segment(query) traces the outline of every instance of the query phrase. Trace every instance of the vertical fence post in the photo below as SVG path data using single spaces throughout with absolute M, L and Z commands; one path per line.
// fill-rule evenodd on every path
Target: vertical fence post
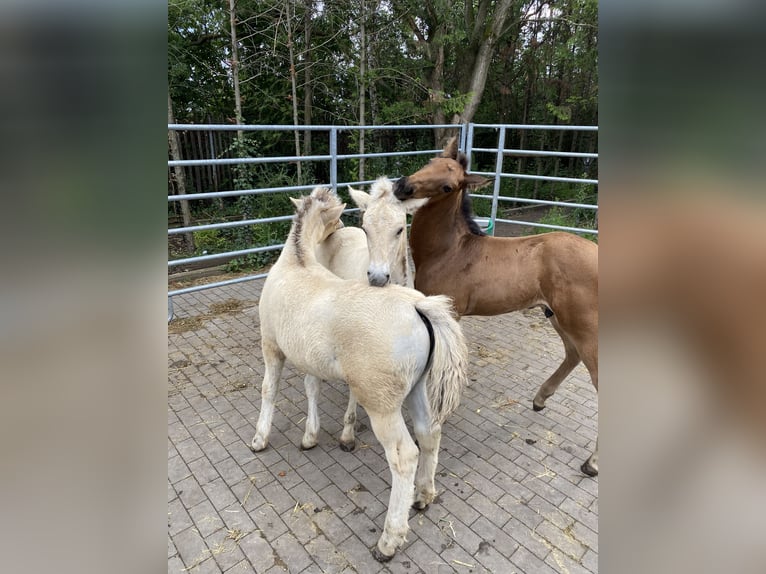
M 330 182 L 333 192 L 337 194 L 337 126 L 332 126 L 330 130 L 330 138 L 329 142 L 330 146 L 330 153 L 331 157 L 330 162 Z
M 497 153 L 495 171 L 495 179 L 493 191 L 493 195 L 491 209 L 491 219 L 494 235 L 494 227 L 497 214 L 498 200 L 501 178 L 500 174 L 502 173 L 503 167 L 503 161 L 505 142 L 506 129 L 504 126 L 499 128 L 499 133 L 497 149 Z
M 474 125 L 472 122 L 464 125 L 464 130 L 465 140 L 463 149 L 467 159 L 467 171 L 471 171 L 471 159 L 473 143 L 474 131 Z

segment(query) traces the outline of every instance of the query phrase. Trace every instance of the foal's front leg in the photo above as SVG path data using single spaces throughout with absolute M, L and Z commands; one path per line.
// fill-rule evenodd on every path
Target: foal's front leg
M 251 450 L 257 452 L 266 448 L 271 428 L 274 408 L 274 401 L 278 387 L 280 376 L 284 365 L 285 357 L 275 342 L 263 340 L 262 349 L 265 368 L 265 374 L 262 384 L 262 396 L 261 409 L 256 427 L 256 433 L 251 443 Z
M 404 544 L 408 530 L 408 512 L 413 500 L 414 480 L 418 457 L 418 450 L 408 432 L 401 411 L 384 416 L 368 411 L 373 432 L 383 446 L 392 474 L 391 494 L 383 532 L 372 553 L 376 560 L 383 562 L 391 559 L 398 548 Z
M 349 387 L 349 399 L 346 411 L 344 415 L 344 427 L 339 441 L 341 449 L 347 452 L 352 452 L 355 448 L 355 426 L 357 419 L 357 399 Z

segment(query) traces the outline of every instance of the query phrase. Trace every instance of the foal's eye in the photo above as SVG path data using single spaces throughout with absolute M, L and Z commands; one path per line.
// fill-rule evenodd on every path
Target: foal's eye
M 443 187 L 443 191 L 446 193 L 448 193 L 452 192 L 453 189 L 452 186 L 445 184 Z
M 398 229 L 396 233 L 396 236 L 400 236 L 403 231 L 404 228 L 402 227 Z

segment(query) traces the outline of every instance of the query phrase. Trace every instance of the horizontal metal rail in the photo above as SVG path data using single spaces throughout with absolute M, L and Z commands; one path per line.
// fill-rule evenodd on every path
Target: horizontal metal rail
M 313 161 L 328 161 L 332 159 L 333 155 L 313 155 L 311 156 L 295 156 L 261 157 L 227 158 L 195 160 L 171 160 L 167 162 L 169 167 L 181 166 L 188 167 L 196 166 L 217 165 L 253 164 L 270 163 L 292 162 Z
M 278 187 L 227 191 L 186 194 L 168 195 L 168 202 L 185 200 L 189 201 L 228 197 L 233 197 L 253 195 L 260 195 L 292 191 L 310 191 L 317 187 L 331 187 L 331 183 L 317 183 L 317 184 L 294 186 L 284 186 Z M 376 179 L 337 183 L 338 187 L 344 186 L 363 185 L 370 185 L 375 183 Z M 399 178 L 389 178 L 394 181 Z
M 228 280 L 226 280 L 214 283 L 200 285 L 174 290 L 168 292 L 168 297 L 171 298 L 174 296 L 200 291 L 214 287 L 218 287 L 230 285 L 260 279 L 267 277 L 268 273 L 265 273 Z M 170 313 L 169 320 L 172 319 L 172 313 Z
M 514 197 L 498 196 L 498 201 L 509 201 L 539 205 L 543 205 L 558 206 L 574 208 L 581 208 L 594 210 L 598 210 L 598 205 L 558 201 L 544 200 Z M 493 195 L 472 194 L 468 194 L 473 198 L 492 199 Z
M 581 183 L 598 185 L 598 180 L 590 179 L 562 177 L 548 176 L 530 175 L 526 174 L 506 173 L 471 171 L 472 174 L 496 177 L 505 177 L 517 179 L 537 180 L 562 182 Z
M 311 155 L 313 156 L 274 156 L 239 158 L 202 159 L 198 160 L 168 160 L 168 167 L 180 166 L 187 167 L 215 165 L 226 165 L 272 163 L 287 162 L 316 161 L 329 161 L 334 158 L 340 160 L 362 158 L 378 158 L 407 156 L 432 155 L 443 150 L 417 150 L 419 151 L 397 152 L 377 152 L 361 154 Z
M 519 130 L 552 130 L 575 131 L 598 131 L 598 126 L 582 126 L 560 125 L 541 125 L 519 124 L 475 124 L 470 124 L 474 129 L 479 128 L 483 128 Z
M 187 201 L 238 196 L 257 195 L 290 191 L 309 191 L 315 188 L 317 185 L 304 185 L 300 186 L 287 186 L 267 188 L 239 190 L 186 194 L 172 195 L 168 195 L 168 202 L 187 200 Z
M 270 251 L 281 250 L 285 244 L 276 245 L 239 250 L 193 257 L 168 261 L 168 267 L 170 267 L 199 262 L 208 261 L 229 257 L 233 257 L 255 253 L 260 253 Z
M 408 125 L 376 125 L 372 126 L 332 125 L 304 125 L 298 126 L 281 124 L 277 125 L 222 124 L 168 124 L 168 129 L 176 131 L 298 131 L 350 131 L 371 130 L 375 131 L 396 130 L 416 130 L 441 128 L 450 129 L 460 129 L 464 126 L 457 124 L 430 124 Z
M 586 228 L 569 227 L 565 226 L 545 224 L 518 220 L 496 218 L 495 222 L 514 224 L 531 227 L 552 229 L 560 231 L 568 231 L 574 233 L 584 233 L 598 235 L 598 230 Z
M 230 222 L 224 222 L 194 226 L 174 228 L 168 229 L 168 235 L 185 233 L 197 231 L 232 228 L 265 223 L 270 223 L 293 220 L 293 215 L 287 216 L 279 216 L 268 218 L 253 219 Z
M 549 151 L 541 150 L 504 149 L 502 154 L 507 155 L 530 156 L 553 157 L 591 158 L 598 159 L 598 153 L 572 152 Z M 481 152 L 498 153 L 498 148 L 472 148 L 471 152 Z

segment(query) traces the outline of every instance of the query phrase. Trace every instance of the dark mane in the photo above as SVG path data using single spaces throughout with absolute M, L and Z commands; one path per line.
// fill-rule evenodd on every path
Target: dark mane
M 309 196 L 304 196 L 302 205 L 297 209 L 294 217 L 294 221 L 291 234 L 295 249 L 295 255 L 299 265 L 301 266 L 305 266 L 304 249 L 302 242 L 303 225 L 306 213 L 308 208 L 314 199 Z
M 465 221 L 471 233 L 476 235 L 483 236 L 487 235 L 481 229 L 474 219 L 473 216 L 472 203 L 467 189 L 463 189 L 462 194 L 461 211 Z

